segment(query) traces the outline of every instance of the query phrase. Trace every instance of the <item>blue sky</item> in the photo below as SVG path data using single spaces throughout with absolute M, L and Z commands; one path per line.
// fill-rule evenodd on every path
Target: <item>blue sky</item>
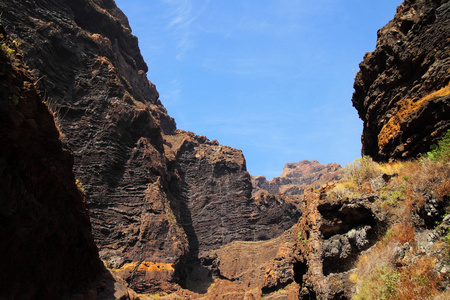
M 177 123 L 177 127 L 242 150 L 246 158 L 247 168 L 252 175 L 265 175 L 268 179 L 280 175 L 285 164 L 305 159 L 328 163 L 335 162 L 345 165 L 360 156 L 362 124 L 351 104 L 354 77 L 364 54 L 375 49 L 376 31 L 392 19 L 401 0 L 392 0 L 225 0 L 116 0 L 117 5 L 127 14 L 134 35 L 138 37 L 141 51 L 149 67 L 148 77 L 157 87 L 162 102 Z

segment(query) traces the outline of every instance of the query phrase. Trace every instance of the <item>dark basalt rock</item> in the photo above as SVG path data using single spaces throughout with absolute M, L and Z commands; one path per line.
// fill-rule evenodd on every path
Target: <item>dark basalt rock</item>
M 450 127 L 450 55 L 450 42 L 448 38 L 450 30 L 450 2 L 443 0 L 418 0 L 414 1 L 406 1 L 398 7 L 397 12 L 393 20 L 379 30 L 376 48 L 373 52 L 366 54 L 355 79 L 352 102 L 364 124 L 362 136 L 362 154 L 370 156 L 378 161 L 412 158 L 429 150 L 445 133 Z
M 236 240 L 253 241 L 272 238 L 280 235 L 298 220 L 300 213 L 296 206 L 281 197 L 253 198 L 251 194 L 252 189 L 251 178 L 247 171 L 244 156 L 240 150 L 218 144 L 217 141 L 211 141 L 192 133 L 180 131 L 177 136 L 165 136 L 175 153 L 178 171 L 180 175 L 182 184 L 182 191 L 178 199 L 181 208 L 180 221 L 189 239 L 190 253 L 196 257 L 201 252 L 206 252 Z
M 97 295 L 97 283 L 104 270 L 94 242 L 84 193 L 77 188 L 72 170 L 73 156 L 62 144 L 59 138 L 60 134 L 49 111 L 34 87 L 35 81 L 24 64 L 17 42 L 7 36 L 4 27 L 0 25 L 0 120 L 0 258 L 0 299 L 57 299 Z
M 176 178 L 165 155 L 163 134 L 173 132 L 176 126 L 160 102 L 155 86 L 146 79 L 147 67 L 139 51 L 137 38 L 133 36 L 125 17 L 111 0 L 88 1 L 84 0 L 68 1 L 11 1 L 0 2 L 0 8 L 3 12 L 2 21 L 23 43 L 23 56 L 38 81 L 39 93 L 56 108 L 57 118 L 67 146 L 73 150 L 75 158 L 74 171 L 77 177 L 82 183 L 88 197 L 94 236 L 102 258 L 108 267 L 119 269 L 126 264 L 161 263 L 170 271 L 160 273 L 137 268 L 136 272 L 129 265 L 118 273 L 139 291 L 147 291 L 158 287 L 160 282 L 173 281 L 179 263 L 187 250 L 187 242 L 183 230 L 178 224 L 169 202 L 169 183 Z M 151 279 L 146 281 L 145 274 Z
M 300 214 L 296 207 L 277 198 L 252 199 L 251 194 L 251 183 L 241 151 L 212 142 L 202 137 L 176 130 L 175 121 L 167 114 L 154 85 L 146 78 L 147 67 L 141 56 L 136 38 L 132 34 L 126 18 L 111 0 L 52 0 L 30 1 L 9 0 L 0 2 L 1 21 L 22 44 L 23 57 L 37 80 L 37 91 L 55 109 L 64 144 L 74 152 L 74 173 L 82 183 L 88 197 L 93 232 L 101 258 L 106 265 L 138 292 L 171 291 L 178 288 L 177 282 L 184 283 L 186 258 L 197 257 L 198 253 L 215 248 L 234 240 L 267 239 L 278 235 L 296 222 Z

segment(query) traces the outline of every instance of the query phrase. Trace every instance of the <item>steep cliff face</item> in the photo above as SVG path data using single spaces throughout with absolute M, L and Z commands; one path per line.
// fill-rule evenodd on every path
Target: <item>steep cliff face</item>
M 315 160 L 312 161 L 304 160 L 297 163 L 288 163 L 286 164 L 280 177 L 276 177 L 269 181 L 263 176 L 252 177 L 253 191 L 254 194 L 268 194 L 302 195 L 306 189 L 311 188 L 315 189 L 331 181 L 342 179 L 343 173 L 340 164 L 332 163 L 324 165 Z
M 154 85 L 146 77 L 147 67 L 140 54 L 136 37 L 132 35 L 126 18 L 112 0 L 36 1 L 9 0 L 0 2 L 1 22 L 22 44 L 23 56 L 37 82 L 36 86 L 39 93 L 54 110 L 65 144 L 74 152 L 74 173 L 82 184 L 88 198 L 93 232 L 101 258 L 115 274 L 125 279 L 132 288 L 139 292 L 170 291 L 179 288 L 177 283 L 183 284 L 187 271 L 185 264 L 190 259 L 196 259 L 200 252 L 219 247 L 234 240 L 254 240 L 275 237 L 296 222 L 300 214 L 296 207 L 275 197 L 251 199 L 251 183 L 241 151 L 212 142 L 202 137 L 176 130 L 175 122 L 168 115 L 160 100 Z
M 176 136 L 167 137 L 174 150 L 182 184 L 182 191 L 179 197 L 179 202 L 182 207 L 180 220 L 190 240 L 191 254 L 196 255 L 201 251 L 207 251 L 237 240 L 243 240 L 252 241 L 272 238 L 280 235 L 297 221 L 300 213 L 294 205 L 279 198 L 266 201 L 258 201 L 251 196 L 252 187 L 250 177 L 245 168 L 245 160 L 242 152 L 230 147 L 220 145 L 215 141 L 210 141 L 203 137 L 199 137 L 192 133 L 179 132 Z
M 67 297 L 97 294 L 96 281 L 104 271 L 92 236 L 86 200 L 83 192 L 78 189 L 72 169 L 73 157 L 70 152 L 64 149 L 60 140 L 60 134 L 51 114 L 35 89 L 35 80 L 21 60 L 18 43 L 7 36 L 4 28 L 0 25 L 0 223 L 0 258 L 0 299 L 60 299 Z
M 75 160 L 74 171 L 88 195 L 93 231 L 102 258 L 109 267 L 117 269 L 127 264 L 120 274 L 138 290 L 150 289 L 161 281 L 169 281 L 173 279 L 178 263 L 187 250 L 187 242 L 183 230 L 178 224 L 170 206 L 169 183 L 172 179 L 170 162 L 164 155 L 163 129 L 170 134 L 175 128 L 175 124 L 159 101 L 156 89 L 146 78 L 147 67 L 140 54 L 136 37 L 132 35 L 126 19 L 112 1 L 61 1 L 46 0 L 42 1 L 2 1 L 0 7 L 3 12 L 2 21 L 22 42 L 23 56 L 38 81 L 39 92 L 55 109 L 65 143 L 74 151 Z M 153 276 L 153 268 L 138 268 L 141 263 L 151 264 L 155 262 L 162 264 L 165 270 Z M 150 278 L 157 277 L 156 281 L 143 279 L 148 272 Z
M 231 299 L 350 299 L 354 289 L 349 277 L 350 271 L 354 268 L 360 254 L 374 245 L 385 229 L 387 215 L 379 208 L 379 198 L 375 195 L 337 200 L 328 195 L 335 185 L 331 184 L 322 186 L 318 191 L 306 190 L 302 200 L 303 214 L 297 224 L 276 238 L 265 241 L 237 241 L 208 252 L 204 257 L 204 266 L 212 275 L 212 279 L 202 275 L 199 269 L 193 276 L 194 291 L 205 293 L 206 299 L 220 299 L 225 296 Z M 191 294 L 191 298 L 201 297 L 197 294 Z
M 394 19 L 378 31 L 378 38 L 376 48 L 373 52 L 366 54 L 357 74 L 354 86 L 355 90 L 352 101 L 364 123 L 362 138 L 362 153 L 380 161 L 410 158 L 427 151 L 450 127 L 450 56 L 450 41 L 448 37 L 450 30 L 450 2 L 442 0 L 418 0 L 414 1 L 405 1 L 398 9 Z

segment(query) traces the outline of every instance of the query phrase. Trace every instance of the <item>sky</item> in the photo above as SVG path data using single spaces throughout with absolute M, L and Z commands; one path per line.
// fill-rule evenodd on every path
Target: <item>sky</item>
M 148 79 L 156 85 L 161 101 L 177 124 L 177 128 L 205 136 L 222 144 L 242 150 L 246 159 L 247 169 L 253 176 L 264 175 L 269 179 L 280 175 L 286 163 L 304 160 L 317 160 L 323 164 L 335 162 L 344 165 L 353 161 L 361 155 L 361 141 L 362 123 L 351 103 L 354 78 L 365 53 L 374 50 L 378 30 L 392 19 L 401 0 L 171 0 L 115 0 L 116 4 L 127 15 L 134 35 L 138 37 L 140 49 L 149 68 Z

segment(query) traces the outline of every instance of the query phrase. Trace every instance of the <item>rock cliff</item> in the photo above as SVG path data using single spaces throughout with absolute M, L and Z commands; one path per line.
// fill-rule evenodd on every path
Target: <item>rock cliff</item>
M 241 151 L 212 142 L 203 137 L 177 130 L 174 120 L 168 116 L 155 87 L 147 78 L 147 67 L 139 51 L 137 38 L 132 35 L 127 19 L 112 0 L 57 0 L 28 1 L 9 0 L 0 2 L 1 22 L 14 38 L 20 41 L 24 59 L 36 80 L 36 88 L 55 113 L 64 144 L 74 152 L 74 174 L 82 184 L 88 199 L 93 232 L 100 255 L 106 266 L 138 292 L 171 291 L 179 288 L 178 284 L 184 285 L 187 274 L 191 270 L 187 264 L 197 260 L 202 252 L 219 247 L 234 240 L 253 240 L 273 238 L 297 222 L 300 213 L 295 206 L 277 197 L 254 199 L 251 195 L 251 182 Z
M 227 146 L 219 145 L 217 141 L 210 141 L 205 138 L 189 132 L 178 131 L 177 135 L 165 136 L 171 146 L 177 163 L 177 170 L 181 176 L 182 190 L 178 197 L 178 202 L 180 206 L 180 221 L 190 241 L 190 253 L 196 256 L 202 251 L 207 251 L 237 240 L 253 241 L 272 238 L 280 235 L 297 221 L 300 213 L 294 205 L 282 198 L 269 198 L 264 200 L 252 198 L 251 176 L 245 170 L 245 160 L 242 152 Z
M 379 161 L 410 158 L 427 151 L 450 127 L 450 56 L 450 42 L 449 38 L 450 26 L 450 2 L 443 0 L 416 0 L 405 2 L 399 6 L 394 19 L 378 31 L 378 38 L 375 50 L 365 55 L 355 79 L 352 102 L 364 124 L 362 136 L 362 154 L 370 156 Z
M 324 165 L 315 160 L 312 161 L 304 160 L 297 163 L 287 163 L 284 168 L 281 176 L 276 177 L 269 181 L 263 176 L 258 176 L 252 177 L 253 191 L 254 194 L 273 194 L 296 195 L 302 195 L 306 189 L 312 188 L 316 189 L 325 184 L 332 181 L 341 179 L 344 173 L 340 165 L 333 163 Z
M 349 299 L 356 289 L 349 276 L 364 251 L 368 252 L 393 222 L 407 220 L 403 229 L 415 231 L 411 226 L 430 231 L 435 241 L 442 241 L 444 233 L 431 228 L 441 220 L 448 201 L 448 168 L 416 166 L 414 175 L 406 173 L 389 183 L 394 174 L 376 179 L 385 190 L 371 188 L 372 181 L 354 182 L 350 186 L 319 185 L 341 178 L 339 165 L 305 161 L 287 164 L 282 176 L 269 181 L 262 177 L 253 178 L 247 173 L 243 152 L 179 129 L 162 104 L 155 86 L 147 78 L 147 68 L 126 18 L 112 0 L 8 0 L 0 2 L 2 46 L 0 105 L 0 172 L 1 238 L 3 245 L 0 255 L 9 259 L 1 265 L 0 298 L 29 298 L 126 299 L 138 297 L 123 285 L 143 294 L 163 292 L 186 298 Z M 356 78 L 353 102 L 364 122 L 363 152 L 379 160 L 411 157 L 429 147 L 448 127 L 448 26 L 449 4 L 444 1 L 407 1 L 399 7 L 395 19 L 380 31 L 376 51 L 366 55 Z M 428 170 L 431 177 L 406 192 L 404 188 Z M 403 239 L 401 245 L 392 246 L 398 253 L 407 248 Z M 423 254 L 411 253 L 410 262 Z M 113 273 L 105 273 L 101 260 Z M 398 219 L 388 220 L 395 212 Z M 6 31 L 15 41 L 7 40 Z M 428 188 L 435 184 L 437 193 Z M 409 233 L 401 231 L 401 239 Z M 409 261 L 395 258 L 398 263 Z M 436 181 L 436 173 L 443 175 Z
M 35 80 L 21 60 L 20 45 L 18 41 L 10 38 L 4 28 L 0 25 L 0 220 L 0 258 L 0 299 L 60 299 L 77 295 L 97 295 L 96 281 L 104 271 L 91 232 L 91 227 L 84 192 L 77 187 L 75 177 L 72 171 L 73 157 L 60 141 L 60 134 L 51 114 L 35 89 Z

